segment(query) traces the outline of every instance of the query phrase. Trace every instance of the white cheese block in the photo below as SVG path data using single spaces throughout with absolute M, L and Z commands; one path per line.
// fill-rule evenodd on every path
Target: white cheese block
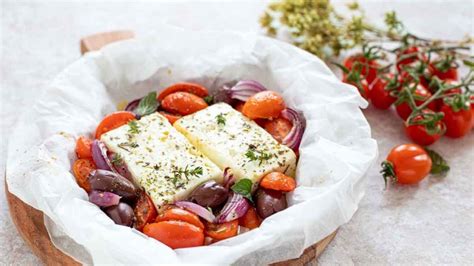
M 234 109 L 229 105 L 224 103 L 220 103 L 211 106 L 205 109 L 184 117 L 174 123 L 174 127 L 186 137 L 196 147 L 222 169 L 230 167 L 237 179 L 247 178 L 256 183 L 267 173 L 275 171 L 282 172 L 294 178 L 297 158 L 293 150 L 279 143 L 267 132 L 253 121 L 249 119 Z
M 102 135 L 101 139 L 109 150 L 120 155 L 134 179 L 135 183 L 144 188 L 151 198 L 158 209 L 164 205 L 178 200 L 185 199 L 194 188 L 205 181 L 211 180 L 222 181 L 222 170 L 200 152 L 182 135 L 173 128 L 166 118 L 158 113 L 154 113 L 134 122 L 137 130 L 133 130 L 129 123 Z

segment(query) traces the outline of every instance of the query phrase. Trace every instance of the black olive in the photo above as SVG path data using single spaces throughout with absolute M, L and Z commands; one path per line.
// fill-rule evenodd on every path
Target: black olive
M 214 181 L 208 181 L 194 189 L 190 196 L 190 200 L 204 207 L 208 207 L 213 208 L 217 207 L 224 203 L 227 199 L 229 194 L 227 189 Z
M 287 203 L 285 193 L 278 191 L 264 189 L 260 188 L 256 193 L 256 208 L 258 213 L 260 217 L 264 219 L 272 215 L 277 212 L 281 211 L 287 208 Z

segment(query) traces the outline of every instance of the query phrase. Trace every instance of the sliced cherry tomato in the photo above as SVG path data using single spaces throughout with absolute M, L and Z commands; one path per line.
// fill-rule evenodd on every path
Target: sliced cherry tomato
M 77 141 L 76 144 L 76 153 L 79 159 L 80 158 L 92 158 L 91 146 L 93 141 L 90 139 L 84 136 L 80 136 Z
M 416 88 L 414 94 L 415 102 L 416 106 L 419 106 L 424 103 L 427 99 L 431 97 L 432 95 L 428 90 L 421 85 L 419 84 Z M 396 106 L 396 110 L 398 115 L 404 120 L 406 120 L 409 116 L 411 114 L 412 110 L 408 103 L 404 102 Z M 428 109 L 435 110 L 436 110 L 436 105 L 435 101 L 433 101 L 427 105 Z
M 440 111 L 444 113 L 443 121 L 446 125 L 446 136 L 453 138 L 459 138 L 465 136 L 470 130 L 472 125 L 472 121 L 474 118 L 470 108 L 462 109 L 456 112 L 452 108 L 451 106 L 444 104 Z
M 395 147 L 391 150 L 386 160 L 391 163 L 397 179 L 397 182 L 401 184 L 413 184 L 417 183 L 427 176 L 431 169 L 432 161 L 430 157 L 427 153 L 421 146 L 414 144 L 404 144 Z
M 405 132 L 408 137 L 416 143 L 423 146 L 427 146 L 432 144 L 439 140 L 444 133 L 445 127 L 444 122 L 439 121 L 434 125 L 438 128 L 439 132 L 438 134 L 430 135 L 427 131 L 426 127 L 423 125 L 411 125 L 407 126 L 405 123 Z M 419 121 L 424 119 L 424 114 L 433 114 L 434 112 L 430 110 L 424 110 L 423 114 L 416 116 L 413 120 L 413 122 Z
M 195 95 L 201 98 L 203 98 L 209 95 L 208 89 L 198 84 L 186 82 L 181 82 L 172 85 L 166 88 L 162 91 L 159 94 L 157 98 L 160 102 L 161 101 L 167 96 L 173 93 L 178 92 L 187 92 Z
M 157 212 L 155 206 L 150 198 L 145 191 L 141 191 L 139 195 L 139 197 L 135 206 L 134 211 L 136 217 L 135 228 L 138 230 L 142 231 L 145 225 L 149 223 L 153 222 L 157 215 Z
M 158 112 L 162 115 L 172 124 L 182 117 L 181 115 L 172 114 L 167 112 L 162 111 Z
M 359 66 L 361 76 L 367 80 L 368 84 L 371 84 L 375 79 L 377 75 L 377 69 L 379 65 L 376 60 L 369 60 L 361 54 L 356 54 L 345 59 L 343 63 L 343 64 L 349 71 L 353 70 L 354 67 L 356 67 L 356 61 Z
M 125 124 L 126 124 L 132 120 L 136 119 L 135 114 L 131 112 L 125 111 L 118 111 L 112 113 L 108 115 L 101 121 L 96 130 L 95 138 L 100 140 L 101 135 L 109 131 L 119 127 Z
M 204 235 L 202 229 L 191 224 L 181 221 L 164 221 L 145 225 L 143 233 L 159 241 L 173 249 L 182 248 L 201 246 L 204 244 Z
M 225 223 L 220 224 L 206 223 L 206 227 L 205 234 L 215 240 L 221 240 L 229 238 L 234 236 L 237 235 L 238 231 L 239 222 L 237 219 L 232 221 Z
M 186 210 L 180 208 L 174 207 L 172 208 L 167 209 L 162 213 L 161 213 L 157 216 L 155 221 L 157 222 L 166 221 L 176 220 L 186 222 L 202 229 L 204 229 L 204 225 L 203 224 L 200 220 L 198 216 Z
M 282 173 L 278 172 L 271 172 L 263 177 L 260 183 L 260 186 L 264 188 L 274 190 L 288 192 L 293 191 L 296 187 L 296 182 L 294 178 L 287 176 Z
M 90 184 L 88 180 L 89 175 L 92 170 L 96 169 L 96 165 L 94 163 L 91 159 L 79 159 L 74 162 L 73 167 L 73 172 L 77 182 L 79 186 L 85 190 L 86 192 L 90 192 L 91 190 Z
M 250 207 L 246 213 L 245 215 L 240 218 L 239 219 L 239 225 L 240 225 L 249 229 L 254 229 L 259 227 L 261 223 L 261 219 L 258 215 L 255 209 L 256 208 Z
M 191 114 L 208 107 L 207 103 L 201 98 L 193 94 L 186 92 L 175 92 L 168 95 L 163 99 L 161 103 L 161 107 L 166 111 L 172 113 L 176 113 L 182 115 L 187 115 Z
M 454 66 L 450 66 L 445 69 L 441 69 L 437 66 L 442 62 L 438 61 L 430 63 L 430 64 L 428 68 L 431 74 L 437 77 L 442 80 L 458 80 L 458 69 Z
M 266 120 L 263 125 L 264 129 L 269 133 L 281 144 L 283 140 L 288 134 L 292 128 L 292 123 L 286 119 L 281 117 L 271 120 Z
M 404 65 L 409 65 L 417 61 L 426 61 L 427 59 L 425 54 L 420 51 L 419 47 L 415 46 L 410 46 L 397 55 L 397 60 L 396 67 L 398 71 L 402 70 Z
M 372 84 L 369 94 L 369 97 L 373 106 L 379 109 L 388 109 L 396 100 L 396 98 L 390 95 L 390 91 L 386 90 L 387 88 L 387 84 L 390 82 L 386 79 L 393 79 L 393 74 L 391 74 L 385 77 L 380 77 L 376 78 Z
M 358 90 L 360 94 L 364 99 L 368 100 L 370 95 L 369 94 L 369 86 L 367 80 L 363 79 L 360 80 L 360 84 L 358 84 L 355 82 L 347 80 L 345 76 L 342 81 L 346 83 L 355 86 Z
M 277 118 L 280 114 L 283 109 L 285 109 L 285 104 L 282 96 L 278 93 L 274 91 L 262 91 L 251 96 L 245 103 L 242 110 L 243 114 L 251 119 L 263 118 L 268 119 L 273 118 Z

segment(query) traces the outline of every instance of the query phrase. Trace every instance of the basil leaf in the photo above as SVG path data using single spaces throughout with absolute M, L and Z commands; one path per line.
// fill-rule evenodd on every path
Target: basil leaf
M 252 187 L 252 181 L 249 179 L 243 178 L 245 179 L 241 179 L 230 188 L 236 193 L 240 194 L 251 201 L 252 202 L 253 202 L 251 193 Z
M 447 162 L 441 155 L 436 152 L 432 150 L 428 149 L 425 148 L 432 161 L 432 167 L 430 173 L 435 174 L 443 174 L 447 173 L 450 169 L 450 168 Z
M 148 115 L 156 111 L 158 107 L 158 102 L 156 98 L 156 92 L 150 92 L 149 94 L 140 100 L 138 107 L 134 111 L 137 115 L 142 116 Z

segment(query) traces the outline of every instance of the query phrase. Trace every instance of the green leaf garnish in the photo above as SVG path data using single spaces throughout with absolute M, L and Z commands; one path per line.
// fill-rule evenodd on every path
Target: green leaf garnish
M 158 102 L 156 98 L 156 92 L 150 92 L 149 94 L 141 99 L 138 106 L 134 111 L 137 115 L 142 116 L 148 115 L 156 111 L 158 107 Z
M 252 189 L 252 182 L 250 179 L 244 178 L 245 179 L 241 179 L 230 188 L 234 191 L 234 192 L 243 196 L 253 202 L 251 193 Z
M 447 162 L 441 155 L 434 151 L 429 149 L 425 148 L 432 161 L 432 167 L 430 173 L 433 174 L 440 174 L 442 175 L 447 173 L 450 169 L 450 168 Z
M 212 105 L 214 102 L 214 97 L 210 95 L 203 98 L 203 99 L 208 105 Z
M 226 123 L 226 119 L 223 114 L 218 114 L 216 117 L 217 123 L 220 125 L 225 125 Z

